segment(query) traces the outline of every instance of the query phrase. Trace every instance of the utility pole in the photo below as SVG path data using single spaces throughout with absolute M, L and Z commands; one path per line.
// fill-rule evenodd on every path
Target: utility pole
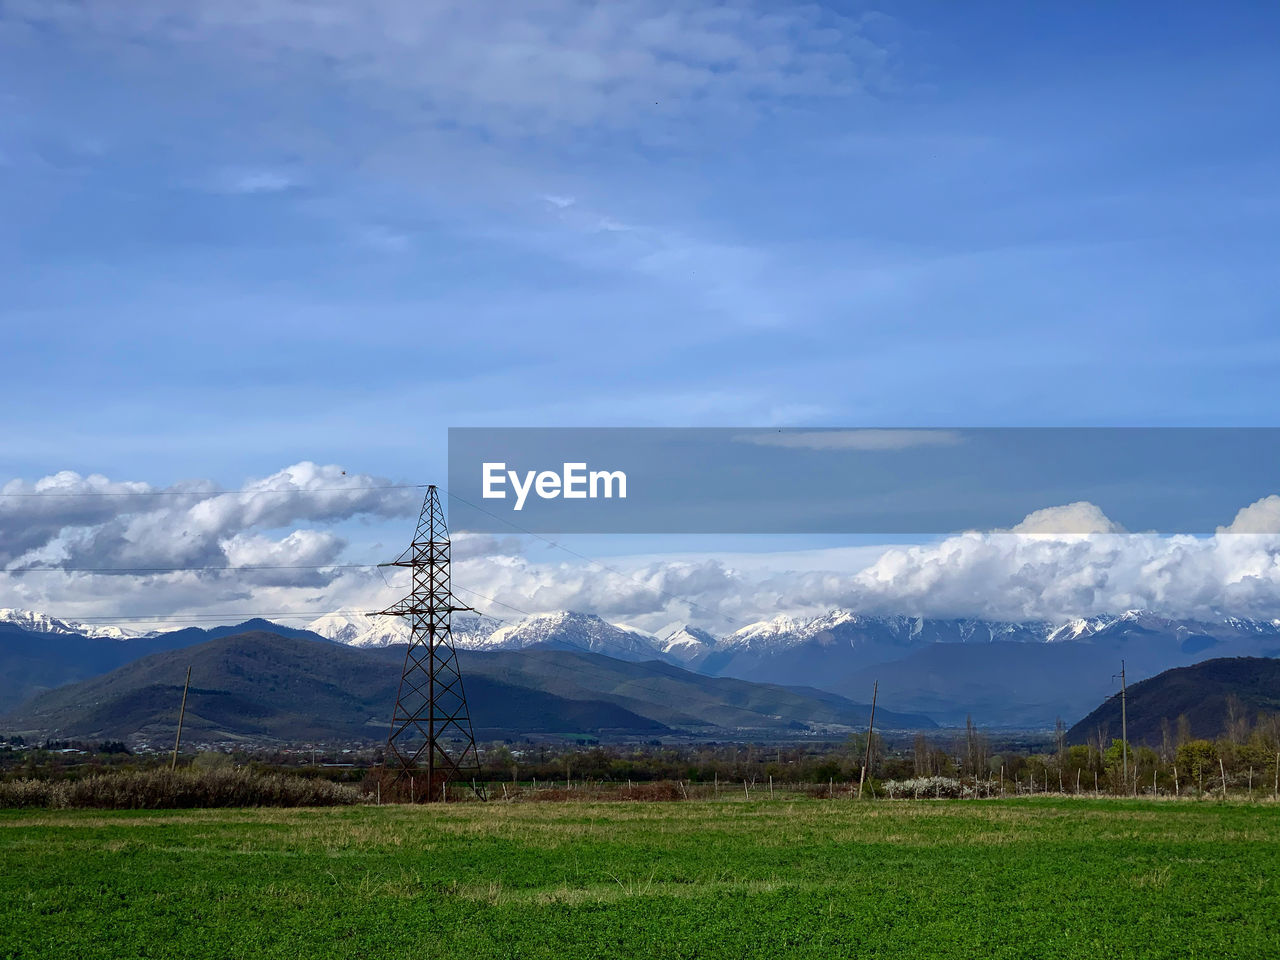
M 871 759 L 874 725 L 874 717 L 878 688 L 878 679 L 873 684 L 873 698 L 870 713 L 865 759 L 860 775 L 858 795 L 858 799 L 862 799 L 863 785 Z
M 170 765 L 170 771 L 175 770 L 180 744 L 185 713 L 185 706 L 187 699 L 191 670 L 190 664 L 187 669 L 180 709 L 176 737 Z
M 389 762 L 394 768 L 394 782 L 409 778 L 424 760 L 428 784 L 422 794 L 426 802 L 447 798 L 446 782 L 479 771 L 478 757 L 461 674 L 451 634 L 451 613 L 474 609 L 455 604 L 451 593 L 450 572 L 450 540 L 436 485 L 428 487 L 413 542 L 397 560 L 380 566 L 406 567 L 412 571 L 411 595 L 378 615 L 408 617 L 411 630 L 384 757 L 384 769 Z M 462 747 L 449 747 L 446 736 Z
M 1128 782 L 1127 769 L 1127 711 L 1125 662 L 1122 658 L 1122 667 L 1119 676 L 1121 683 L 1122 731 L 1122 771 L 1123 781 L 1127 789 Z

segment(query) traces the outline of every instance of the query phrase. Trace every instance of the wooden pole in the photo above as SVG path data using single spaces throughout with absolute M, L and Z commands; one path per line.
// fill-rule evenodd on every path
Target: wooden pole
M 1222 795 L 1224 800 L 1226 799 L 1227 789 L 1225 775 L 1225 768 L 1221 757 L 1219 757 L 1220 770 L 1222 782 Z
M 1123 774 L 1125 784 L 1128 784 L 1127 773 L 1128 766 L 1127 757 L 1127 703 L 1125 669 L 1125 662 L 1122 658 L 1121 682 L 1122 684 L 1122 694 L 1121 698 L 1122 710 L 1122 740 Z
M 858 799 L 862 799 L 863 786 L 871 758 L 874 724 L 874 716 L 878 691 L 878 678 L 873 684 L 873 697 L 870 714 L 865 758 L 860 776 L 858 794 Z
M 187 699 L 191 670 L 190 664 L 187 669 L 186 676 L 181 704 L 176 737 L 170 765 L 170 771 L 175 771 L 180 745 L 185 713 L 185 706 Z

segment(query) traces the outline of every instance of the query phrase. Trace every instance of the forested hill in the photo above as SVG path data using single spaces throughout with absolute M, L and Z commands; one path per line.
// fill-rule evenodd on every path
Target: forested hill
M 1128 736 L 1132 743 L 1156 746 L 1161 743 L 1165 721 L 1176 732 L 1179 717 L 1186 716 L 1192 737 L 1214 739 L 1226 733 L 1232 712 L 1253 721 L 1261 713 L 1280 713 L 1280 659 L 1248 657 L 1215 659 L 1169 670 L 1129 687 L 1127 693 Z M 1068 733 L 1069 743 L 1083 744 L 1103 730 L 1103 740 L 1121 735 L 1121 704 L 1118 694 L 1106 701 L 1072 727 Z

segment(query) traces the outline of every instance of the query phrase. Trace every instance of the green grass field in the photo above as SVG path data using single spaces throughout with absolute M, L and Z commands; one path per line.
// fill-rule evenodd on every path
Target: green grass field
M 602 957 L 1171 957 L 1280 958 L 1280 805 L 1036 799 L 981 802 L 728 801 L 676 803 L 551 803 L 176 812 L 10 811 L 0 812 L 0 958 L 263 958 Z

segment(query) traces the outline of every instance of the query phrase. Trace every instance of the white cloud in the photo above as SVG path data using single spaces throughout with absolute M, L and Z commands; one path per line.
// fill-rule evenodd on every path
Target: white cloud
M 356 517 L 397 517 L 411 514 L 421 497 L 420 490 L 392 486 L 389 480 L 365 475 L 349 475 L 338 466 L 299 462 L 230 492 L 216 492 L 208 482 L 178 484 L 164 489 L 138 482 L 114 482 L 98 474 L 85 478 L 67 470 L 28 484 L 17 480 L 4 485 L 0 499 L 0 562 L 11 568 L 52 565 L 95 569 L 190 566 L 222 566 L 244 562 L 236 557 L 271 554 L 275 562 L 312 563 L 322 554 L 327 562 L 340 550 L 343 542 L 327 534 L 298 529 L 270 545 L 257 531 L 279 529 L 301 522 L 330 524 Z
M 1280 496 L 1272 495 L 1260 499 L 1239 511 L 1230 526 L 1218 528 L 1218 532 L 1225 534 L 1259 534 L 1266 533 L 1273 534 L 1280 533 Z
M 979 616 L 1005 620 L 1044 619 L 1051 620 L 1139 608 L 1174 616 L 1211 618 L 1228 614 L 1272 619 L 1280 608 L 1280 536 L 1225 533 L 1206 538 L 1107 532 L 1117 528 L 1099 511 L 1091 517 L 1086 505 L 1073 505 L 1075 514 L 1093 523 L 1099 533 L 1016 533 L 966 534 L 949 538 L 935 545 L 894 549 L 852 578 L 843 596 L 863 609 L 943 616 Z M 1025 521 L 1031 531 L 1043 529 L 1034 514 Z
M 284 171 L 271 169 L 240 169 L 222 171 L 212 178 L 209 186 L 213 192 L 237 195 L 245 195 L 279 193 L 300 186 L 300 181 L 294 176 Z
M 1067 535 L 1120 534 L 1126 532 L 1123 527 L 1110 519 L 1095 505 L 1086 501 L 1078 501 L 1070 504 L 1033 511 L 1008 531 L 1015 534 L 1060 536 Z
M 456 581 L 532 613 L 561 608 L 588 610 L 650 628 L 682 617 L 720 629 L 782 613 L 814 613 L 837 606 L 875 614 L 1061 621 L 1073 617 L 1145 608 L 1171 616 L 1213 618 L 1229 614 L 1271 619 L 1280 611 L 1280 535 L 1225 533 L 1206 538 L 1125 533 L 1093 504 L 1079 503 L 1034 512 L 1008 532 L 956 535 L 928 545 L 879 548 L 879 556 L 867 564 L 870 547 L 807 551 L 800 555 L 691 556 L 667 562 L 650 558 L 612 560 L 609 571 L 581 563 L 537 564 L 524 558 L 476 559 L 459 568 Z
M 805 614 L 840 606 L 867 613 L 1048 621 L 1140 608 L 1180 617 L 1248 616 L 1269 619 L 1280 613 L 1280 534 L 1247 532 L 1275 515 L 1280 497 L 1268 497 L 1240 511 L 1234 524 L 1207 538 L 1125 533 L 1092 503 L 1077 503 L 1036 511 L 1006 532 L 961 534 L 923 545 L 841 548 L 800 552 L 617 557 L 597 564 L 566 555 L 560 562 L 536 561 L 522 552 L 522 537 L 456 536 L 453 579 L 460 600 L 503 619 L 560 609 L 582 610 L 651 630 L 682 619 L 723 631 L 780 613 Z M 241 491 L 217 494 L 206 482 L 168 488 L 158 497 L 52 497 L 55 492 L 158 493 L 150 485 L 63 472 L 32 483 L 10 482 L 2 492 L 45 495 L 0 497 L 0 538 L 6 567 L 51 565 L 86 568 L 257 567 L 223 573 L 202 570 L 125 574 L 54 572 L 0 574 L 0 606 L 36 609 L 71 618 L 136 612 L 284 614 L 310 618 L 343 607 L 380 610 L 406 592 L 405 572 L 342 567 L 347 541 L 329 526 L 355 518 L 386 519 L 407 535 L 422 491 L 389 489 L 381 478 L 345 475 L 339 468 L 300 463 L 250 483 Z

